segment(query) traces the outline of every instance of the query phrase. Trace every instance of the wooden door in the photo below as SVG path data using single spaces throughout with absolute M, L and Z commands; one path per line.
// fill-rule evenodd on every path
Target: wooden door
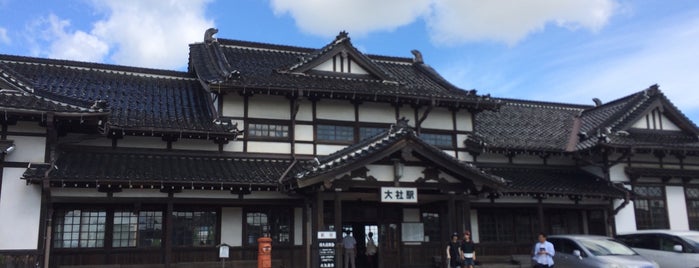
M 400 238 L 400 225 L 397 221 L 396 223 L 383 223 L 379 224 L 379 261 L 379 267 L 386 268 L 397 268 L 401 267 L 400 248 L 401 243 Z

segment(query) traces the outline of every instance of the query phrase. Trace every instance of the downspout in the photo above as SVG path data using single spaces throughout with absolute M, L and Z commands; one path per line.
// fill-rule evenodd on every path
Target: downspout
M 630 191 L 624 189 L 625 191 L 624 201 L 617 207 L 615 208 L 613 212 L 614 212 L 613 215 L 616 216 L 620 211 L 622 209 L 630 203 Z

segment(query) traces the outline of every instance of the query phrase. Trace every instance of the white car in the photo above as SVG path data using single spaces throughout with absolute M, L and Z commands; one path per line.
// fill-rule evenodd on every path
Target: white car
M 650 230 L 642 230 L 618 235 L 616 238 L 630 246 L 640 254 L 657 262 L 662 268 L 682 267 L 699 268 L 699 232 L 695 231 Z

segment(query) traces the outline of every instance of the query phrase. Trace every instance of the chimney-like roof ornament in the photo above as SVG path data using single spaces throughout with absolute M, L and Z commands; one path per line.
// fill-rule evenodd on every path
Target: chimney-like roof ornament
M 218 33 L 218 29 L 214 28 L 210 28 L 206 30 L 205 33 L 204 39 L 205 43 L 209 44 L 217 40 L 212 36 Z

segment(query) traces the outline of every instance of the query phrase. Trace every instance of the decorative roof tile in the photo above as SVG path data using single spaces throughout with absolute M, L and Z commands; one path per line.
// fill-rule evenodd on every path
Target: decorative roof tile
M 291 164 L 291 160 L 277 159 L 245 158 L 229 156 L 206 154 L 179 153 L 170 151 L 126 149 L 114 150 L 101 148 L 77 147 L 65 148 L 58 152 L 58 156 L 53 168 L 48 173 L 48 179 L 53 182 L 86 183 L 133 185 L 147 185 L 210 186 L 230 187 L 240 185 L 248 185 L 276 187 L 278 180 L 284 172 Z M 45 174 L 49 167 L 45 165 L 37 165 L 29 167 L 22 177 L 34 183 L 45 179 Z
M 89 108 L 99 102 L 104 102 L 110 113 L 105 126 L 110 128 L 134 131 L 188 133 L 208 133 L 226 136 L 235 136 L 235 126 L 217 121 L 209 96 L 197 80 L 188 73 L 79 62 L 0 55 L 0 69 L 5 80 L 18 81 L 24 84 L 23 92 L 37 96 L 40 100 L 58 104 L 47 104 L 43 109 L 56 110 L 64 112 Z M 31 106 L 25 107 L 40 110 L 44 103 L 32 103 L 29 99 L 14 95 L 11 103 L 4 101 L 6 106 L 23 101 Z

